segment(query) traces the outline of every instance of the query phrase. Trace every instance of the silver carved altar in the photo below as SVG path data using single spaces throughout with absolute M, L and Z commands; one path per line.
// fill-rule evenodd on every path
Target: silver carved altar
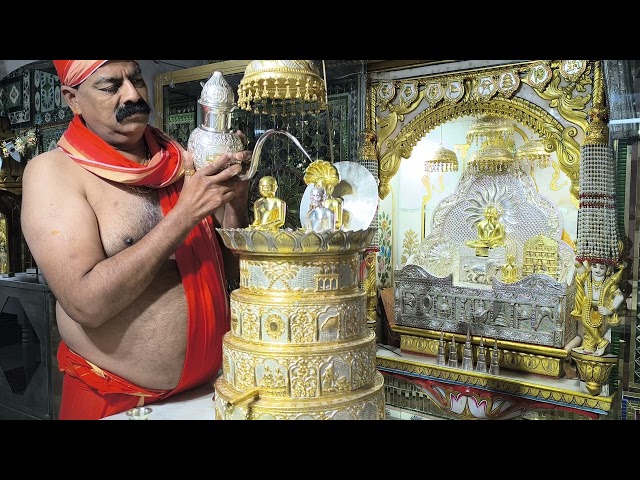
M 563 284 L 544 274 L 534 274 L 511 284 L 505 284 L 494 278 L 490 289 L 466 287 L 453 285 L 452 276 L 443 278 L 435 277 L 418 265 L 408 265 L 396 273 L 395 308 L 396 321 L 399 325 L 464 334 L 468 331 L 477 336 L 562 348 L 576 336 L 576 322 L 570 320 L 569 315 L 574 302 L 575 286 Z

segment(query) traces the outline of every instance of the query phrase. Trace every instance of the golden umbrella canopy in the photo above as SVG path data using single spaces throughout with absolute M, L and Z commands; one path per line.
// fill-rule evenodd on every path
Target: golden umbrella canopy
M 491 115 L 487 115 L 473 121 L 466 135 L 467 143 L 471 144 L 475 141 L 478 144 L 482 145 L 486 143 L 490 145 L 498 146 L 510 149 L 514 148 L 515 144 L 513 139 L 514 135 L 514 130 L 512 122 L 504 118 Z
M 445 148 L 443 144 L 443 132 L 442 125 L 440 125 L 440 145 L 434 154 L 434 156 L 430 159 L 425 160 L 424 167 L 425 172 L 449 172 L 458 171 L 459 165 L 457 155 L 453 151 Z
M 545 148 L 544 140 L 540 139 L 536 139 L 527 142 L 517 149 L 515 153 L 515 159 L 521 161 L 529 163 L 532 167 L 536 165 L 541 168 L 545 168 L 549 166 L 551 153 Z
M 425 172 L 449 172 L 458 171 L 459 165 L 457 155 L 451 150 L 447 149 L 441 144 L 434 154 L 433 158 L 425 160 L 424 165 Z
M 311 60 L 253 60 L 247 66 L 243 77 L 238 88 L 238 106 L 245 110 L 252 111 L 257 114 L 289 114 L 316 113 L 327 109 L 327 99 L 326 84 Z
M 503 147 L 490 145 L 487 145 L 472 154 L 467 164 L 467 168 L 475 173 L 490 174 L 495 174 L 507 171 L 515 164 L 514 155 L 509 149 Z

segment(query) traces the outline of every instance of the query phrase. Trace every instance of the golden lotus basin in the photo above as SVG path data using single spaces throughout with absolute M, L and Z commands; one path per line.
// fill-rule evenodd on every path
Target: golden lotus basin
M 582 353 L 572 350 L 571 356 L 576 362 L 579 378 L 585 382 L 585 386 L 590 394 L 596 396 L 600 394 L 602 390 L 602 386 L 608 382 L 611 371 L 618 361 L 618 357 L 614 355 L 610 355 L 596 356 Z
M 258 253 L 270 254 L 270 256 L 287 255 L 298 253 L 311 254 L 334 253 L 340 252 L 345 253 L 363 250 L 370 245 L 376 230 L 371 228 L 365 230 L 347 231 L 306 232 L 302 230 L 284 229 L 272 232 L 248 228 L 229 229 L 217 228 L 225 245 L 230 249 L 237 252 Z

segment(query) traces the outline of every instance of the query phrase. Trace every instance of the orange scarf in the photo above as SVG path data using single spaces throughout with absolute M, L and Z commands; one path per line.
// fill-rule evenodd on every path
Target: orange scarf
M 230 328 L 230 319 L 222 254 L 214 229 L 212 217 L 206 217 L 195 227 L 175 252 L 177 263 L 188 303 L 188 342 L 184 368 L 178 385 L 166 397 L 195 387 L 214 380 L 222 364 L 222 337 Z M 148 165 L 142 166 L 126 158 L 85 126 L 81 118 L 76 115 L 57 145 L 82 167 L 103 178 L 121 183 L 150 186 L 158 189 L 160 204 L 165 215 L 176 205 L 182 187 L 184 171 L 181 146 L 159 129 L 148 125 L 143 135 L 152 153 L 152 158 Z

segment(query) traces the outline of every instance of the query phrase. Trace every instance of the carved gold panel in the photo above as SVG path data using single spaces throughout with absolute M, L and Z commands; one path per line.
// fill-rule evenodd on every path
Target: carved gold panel
M 584 135 L 587 125 L 587 110 L 591 100 L 591 86 L 593 82 L 593 62 L 588 60 L 540 60 L 524 63 L 439 75 L 429 75 L 411 80 L 418 90 L 409 95 L 404 91 L 407 80 L 387 80 L 371 83 L 367 94 L 368 110 L 376 117 L 368 120 L 375 128 L 378 135 L 377 147 L 379 154 L 379 195 L 382 200 L 390 193 L 390 181 L 398 171 L 402 159 L 410 158 L 414 147 L 427 133 L 446 122 L 466 116 L 478 117 L 490 114 L 513 120 L 535 132 L 543 141 L 547 150 L 556 152 L 559 166 L 571 181 L 570 194 L 577 202 L 579 187 L 580 138 Z M 535 104 L 531 97 L 538 97 Z

